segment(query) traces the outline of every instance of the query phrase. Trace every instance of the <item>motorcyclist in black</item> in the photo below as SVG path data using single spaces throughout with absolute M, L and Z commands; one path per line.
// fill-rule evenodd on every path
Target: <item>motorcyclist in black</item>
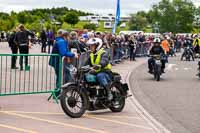
M 181 60 L 183 60 L 183 58 L 186 54 L 186 48 L 189 47 L 190 47 L 190 54 L 194 62 L 193 49 L 192 40 L 187 34 L 186 39 L 184 42 L 184 46 L 183 44 L 184 50 L 184 51 L 181 57 Z
M 164 49 L 160 46 L 161 42 L 159 38 L 155 38 L 153 42 L 154 44 L 150 50 L 149 53 L 151 55 L 160 55 L 161 57 L 161 64 L 162 62 L 161 70 L 163 74 L 164 72 L 166 60 L 162 57 L 164 57 L 165 53 Z M 149 57 L 148 63 L 149 73 L 153 73 L 153 65 L 155 62 L 154 58 L 152 56 L 150 59 Z

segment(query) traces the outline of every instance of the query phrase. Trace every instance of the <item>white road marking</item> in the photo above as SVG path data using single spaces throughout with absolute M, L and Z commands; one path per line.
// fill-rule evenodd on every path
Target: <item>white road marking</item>
M 185 68 L 183 69 L 187 71 L 193 69 L 191 68 Z
M 176 67 L 175 70 L 178 71 L 180 69 Z
M 175 64 L 168 64 L 166 70 L 171 71 L 172 70 L 174 66 L 178 66 Z

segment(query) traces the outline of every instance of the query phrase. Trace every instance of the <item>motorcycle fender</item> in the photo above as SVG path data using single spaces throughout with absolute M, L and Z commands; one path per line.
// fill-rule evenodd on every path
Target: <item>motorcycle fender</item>
M 61 87 L 62 89 L 66 88 L 71 85 L 75 85 L 76 86 L 75 82 L 70 82 L 68 83 L 67 83 L 61 86 L 63 87 Z
M 159 71 L 161 70 L 161 64 L 156 64 L 155 67 L 156 70 Z
M 68 88 L 67 87 L 72 85 L 76 86 L 78 85 L 74 82 L 69 82 L 71 83 L 67 83 L 61 86 L 63 87 L 60 88 L 64 89 Z M 87 90 L 84 88 L 77 88 L 80 89 L 81 92 L 87 93 Z

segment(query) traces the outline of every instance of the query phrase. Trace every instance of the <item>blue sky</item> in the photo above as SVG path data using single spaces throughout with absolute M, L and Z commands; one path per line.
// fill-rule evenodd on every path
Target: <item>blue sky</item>
M 38 8 L 42 8 L 61 7 L 66 6 L 66 7 L 78 9 L 85 11 L 101 14 L 108 13 L 115 13 L 116 3 L 117 0 L 0 0 L 0 11 L 7 12 L 9 12 L 13 10 L 17 12 L 23 10 Z M 131 13 L 134 13 L 140 10 L 149 10 L 153 4 L 157 3 L 161 0 L 121 0 L 121 14 L 123 15 L 127 15 Z M 199 6 L 200 4 L 200 0 L 192 0 L 195 4 Z

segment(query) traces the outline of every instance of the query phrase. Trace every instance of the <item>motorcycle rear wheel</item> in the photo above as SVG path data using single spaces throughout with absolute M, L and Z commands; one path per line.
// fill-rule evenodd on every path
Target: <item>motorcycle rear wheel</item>
M 111 104 L 110 110 L 113 112 L 120 112 L 124 109 L 125 105 L 125 96 L 126 94 L 123 89 L 121 85 L 121 83 L 113 83 L 111 87 L 111 89 L 113 96 L 113 100 L 111 102 L 112 106 Z

